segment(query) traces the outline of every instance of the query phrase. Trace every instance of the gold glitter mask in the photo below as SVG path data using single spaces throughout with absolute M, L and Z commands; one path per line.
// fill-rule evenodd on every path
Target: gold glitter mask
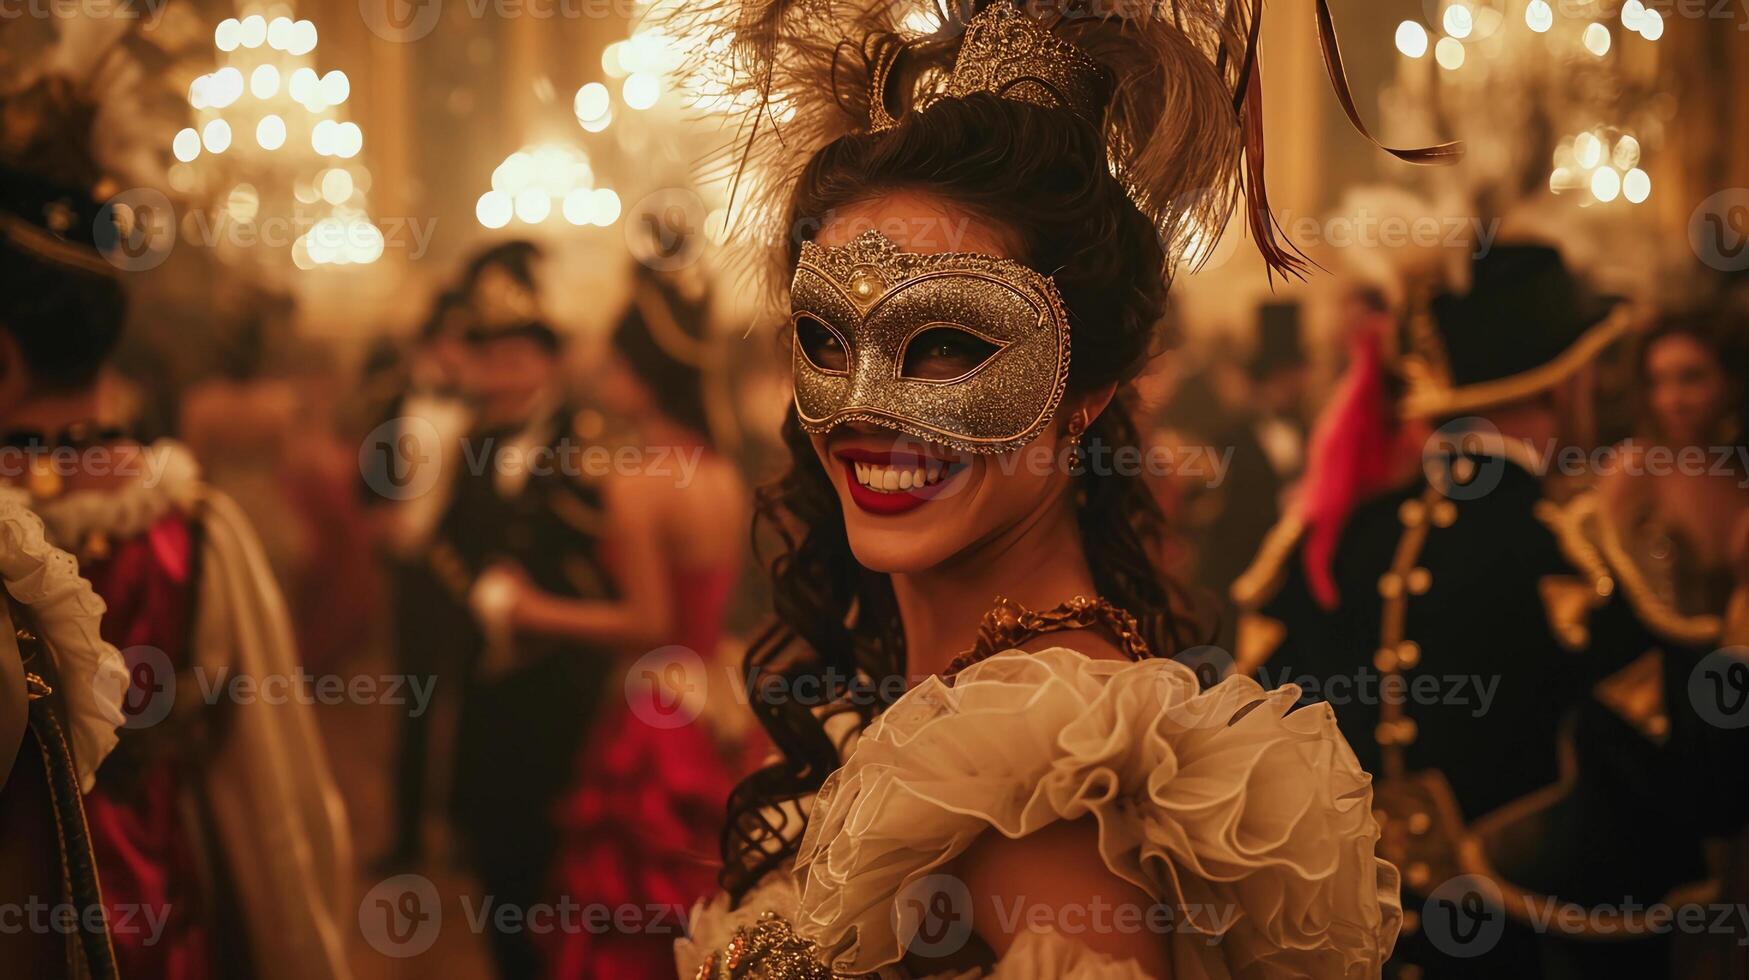
M 875 423 L 964 452 L 1003 453 L 1025 446 L 1049 424 L 1065 392 L 1070 356 L 1069 323 L 1060 295 L 1051 279 L 1012 260 L 974 253 L 906 253 L 872 229 L 845 246 L 826 247 L 804 242 L 791 290 L 794 328 L 793 359 L 795 402 L 803 429 L 817 435 L 849 422 Z

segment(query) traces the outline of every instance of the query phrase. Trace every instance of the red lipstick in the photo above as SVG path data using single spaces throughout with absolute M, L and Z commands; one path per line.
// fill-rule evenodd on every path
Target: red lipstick
M 846 448 L 833 454 L 843 467 L 849 495 L 859 508 L 868 513 L 885 516 L 907 513 L 942 495 L 965 464 L 915 453 Z M 899 489 L 878 489 L 864 483 L 864 478 L 884 477 L 895 473 L 912 480 L 917 473 L 937 475 L 935 481 Z

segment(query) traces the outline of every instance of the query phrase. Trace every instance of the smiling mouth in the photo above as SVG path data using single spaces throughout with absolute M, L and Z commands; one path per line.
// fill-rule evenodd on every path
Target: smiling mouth
M 911 453 L 887 452 L 859 449 L 846 449 L 833 454 L 844 467 L 849 494 L 854 502 L 866 512 L 883 515 L 903 513 L 915 509 L 936 498 L 955 476 L 967 468 L 968 463 Z

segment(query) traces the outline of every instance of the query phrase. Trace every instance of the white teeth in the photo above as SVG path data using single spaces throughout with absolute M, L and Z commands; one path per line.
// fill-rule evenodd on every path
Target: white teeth
M 853 472 L 858 484 L 883 492 L 900 492 L 920 488 L 937 483 L 950 471 L 948 465 L 939 461 L 927 461 L 923 467 L 903 468 L 860 462 L 853 463 Z

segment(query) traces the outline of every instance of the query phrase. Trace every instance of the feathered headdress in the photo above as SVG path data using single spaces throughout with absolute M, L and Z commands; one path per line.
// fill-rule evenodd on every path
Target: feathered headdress
M 882 130 L 909 112 L 925 111 L 938 99 L 980 91 L 1076 111 L 1104 134 L 1110 167 L 1167 245 L 1167 276 L 1194 240 L 1212 244 L 1241 198 L 1253 236 L 1270 270 L 1302 276 L 1308 261 L 1281 232 L 1270 209 L 1265 184 L 1258 46 L 1262 0 L 1143 0 L 1093 5 L 1093 12 L 1063 12 L 1074 5 L 1050 5 L 1054 13 L 1040 16 L 1008 0 L 962 0 L 931 5 L 912 0 L 727 0 L 678 10 L 668 21 L 669 29 L 708 53 L 693 80 L 696 94 L 718 106 L 729 105 L 746 112 L 732 155 L 715 175 L 733 180 L 735 219 L 768 228 L 782 222 L 787 192 L 812 153 L 845 134 Z M 1317 21 L 1325 62 L 1340 102 L 1352 123 L 1372 142 L 1348 89 L 1326 0 L 1317 0 Z M 1424 148 L 1384 150 L 1412 163 L 1453 162 L 1462 155 L 1462 144 L 1452 142 Z

